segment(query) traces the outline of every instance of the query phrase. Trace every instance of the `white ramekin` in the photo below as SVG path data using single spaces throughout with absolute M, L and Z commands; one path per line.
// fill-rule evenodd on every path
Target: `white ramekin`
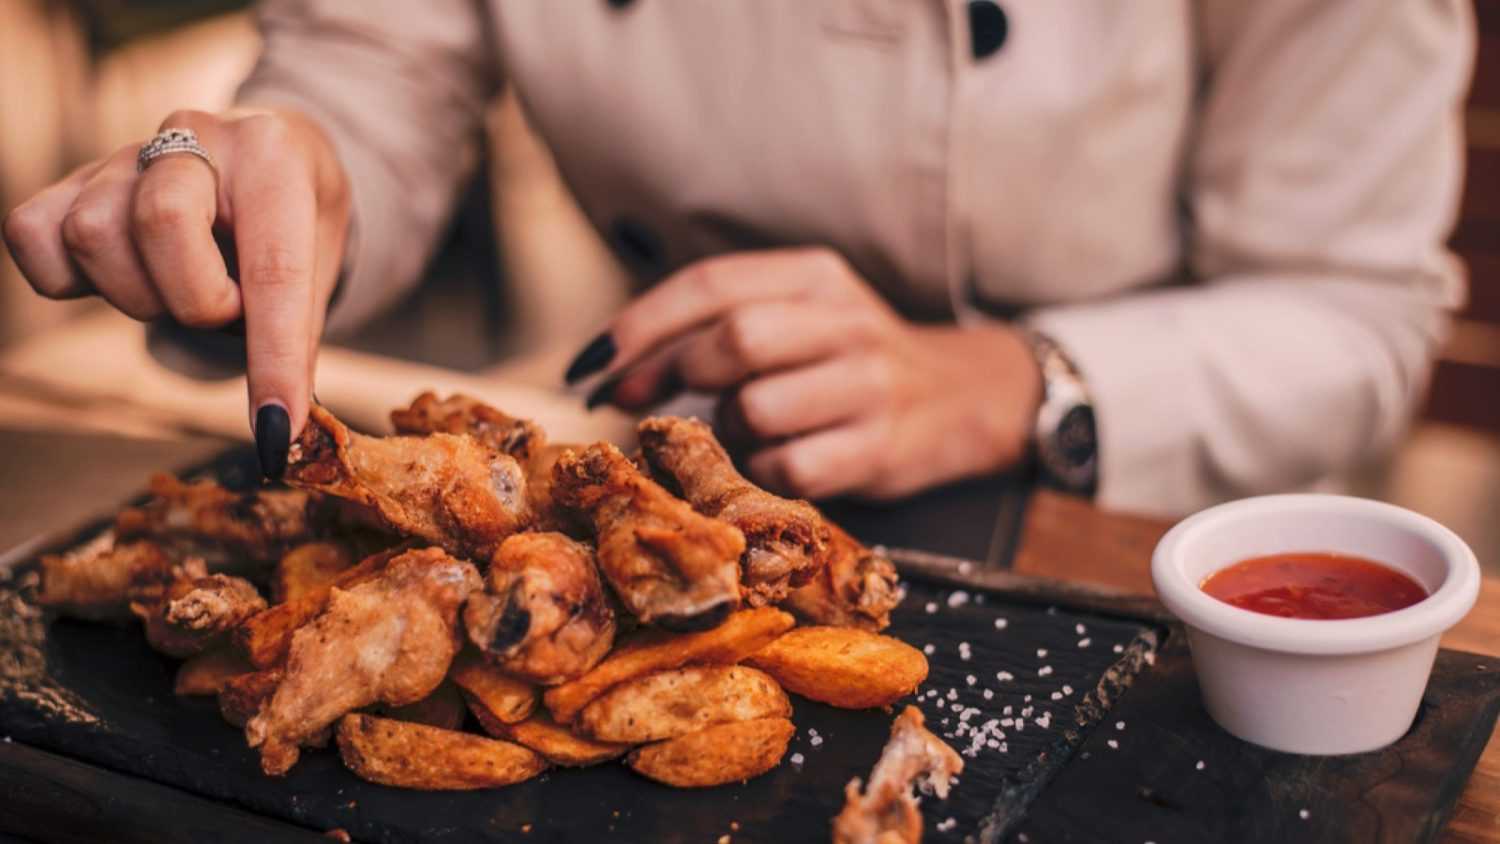
M 1159 599 L 1184 623 L 1206 710 L 1225 730 L 1249 742 L 1285 752 L 1327 755 L 1372 751 L 1398 740 L 1413 723 L 1443 633 L 1462 619 L 1476 601 L 1482 576 L 1473 552 L 1453 532 L 1429 518 L 1389 504 L 1347 496 L 1299 494 L 1250 498 L 1213 507 L 1181 521 L 1162 538 L 1153 555 L 1152 576 Z M 1199 585 L 1211 573 L 1248 557 L 1295 551 L 1343 553 L 1381 562 L 1407 573 L 1428 589 L 1429 597 L 1408 608 L 1376 616 L 1344 620 L 1287 619 L 1237 608 L 1204 593 Z

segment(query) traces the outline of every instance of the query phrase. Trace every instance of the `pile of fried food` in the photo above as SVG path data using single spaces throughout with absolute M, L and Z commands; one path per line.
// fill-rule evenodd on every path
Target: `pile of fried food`
M 894 567 L 802 502 L 775 497 L 742 477 L 706 424 L 663 416 L 639 424 L 640 454 L 632 460 L 611 444 L 549 445 L 540 427 L 459 394 L 443 401 L 428 392 L 392 414 L 396 436 L 356 434 L 319 406 L 292 447 L 283 488 L 236 493 L 211 482 L 154 477 L 149 502 L 119 513 L 113 530 L 81 549 L 42 559 L 38 602 L 78 618 L 139 618 L 151 647 L 182 661 L 175 683 L 178 695 L 216 695 L 225 720 L 242 728 L 266 775 L 285 775 L 305 748 L 335 743 L 350 771 L 376 783 L 418 789 L 487 788 L 524 781 L 551 766 L 585 766 L 621 757 L 640 775 L 677 787 L 714 786 L 755 777 L 778 765 L 795 730 L 787 691 L 846 709 L 890 706 L 925 680 L 928 665 L 920 650 L 880 633 L 900 596 Z M 839 841 L 916 840 L 922 830 L 910 787 L 924 776 L 942 793 L 962 762 L 907 709 L 867 790 L 853 782 L 835 830 Z M 463 732 L 467 709 L 484 733 Z

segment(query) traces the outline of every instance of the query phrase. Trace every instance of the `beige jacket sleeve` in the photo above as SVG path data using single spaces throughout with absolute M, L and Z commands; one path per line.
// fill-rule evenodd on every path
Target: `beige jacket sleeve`
M 1362 0 L 1215 0 L 1199 5 L 1203 76 L 1201 108 L 1185 171 L 1191 284 L 1106 302 L 1043 310 L 1031 322 L 1066 348 L 1093 391 L 1100 442 L 1100 499 L 1107 505 L 1181 512 L 1212 500 L 1316 483 L 1395 443 L 1425 389 L 1429 367 L 1447 327 L 1447 313 L 1463 300 L 1462 268 L 1444 248 L 1460 196 L 1462 159 L 1461 104 L 1471 70 L 1474 31 L 1467 0 L 1407 0 L 1373 3 Z
M 271 0 L 260 5 L 258 19 L 265 43 L 262 58 L 238 94 L 241 103 L 295 108 L 311 117 L 329 134 L 351 181 L 354 215 L 340 299 L 330 314 L 328 329 L 333 335 L 357 326 L 410 290 L 434 250 L 436 239 L 452 213 L 456 192 L 476 165 L 483 106 L 499 87 L 497 60 L 482 5 L 476 0 L 361 0 Z

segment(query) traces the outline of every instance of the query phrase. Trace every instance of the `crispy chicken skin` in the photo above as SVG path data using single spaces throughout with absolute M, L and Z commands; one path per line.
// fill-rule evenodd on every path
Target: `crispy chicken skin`
M 624 606 L 641 621 L 675 629 L 696 629 L 715 625 L 739 604 L 739 559 L 746 545 L 739 529 L 698 513 L 652 480 L 610 443 L 597 443 L 579 452 L 565 452 L 554 467 L 554 496 L 559 503 L 591 521 L 596 532 L 598 565 Z
M 694 418 L 656 417 L 641 421 L 638 430 L 643 453 L 653 471 L 671 487 L 675 487 L 698 512 L 726 521 L 744 533 L 747 547 L 741 562 L 742 588 L 746 602 L 752 606 L 780 603 L 795 588 L 809 581 L 826 562 L 830 530 L 820 513 L 807 502 L 780 498 L 756 486 L 740 474 L 708 425 Z
M 300 747 L 348 712 L 377 702 L 397 706 L 415 702 L 429 695 L 442 681 L 459 646 L 458 612 L 467 596 L 482 585 L 474 566 L 433 548 L 405 552 L 391 560 L 378 576 L 345 590 L 334 588 L 321 615 L 294 634 L 282 681 L 268 703 L 245 725 L 248 745 L 260 748 L 263 772 L 282 775 L 297 762 Z
M 224 634 L 268 606 L 254 586 L 242 578 L 221 574 L 203 574 L 201 566 L 188 566 L 180 568 L 181 576 L 154 595 L 136 595 L 129 608 L 144 623 L 146 639 L 155 650 L 177 658 L 192 656 L 217 643 Z
M 434 392 L 421 393 L 408 407 L 391 411 L 391 420 L 397 434 L 422 435 L 434 433 L 468 434 L 489 447 L 511 456 L 524 465 L 546 444 L 545 432 L 531 420 L 516 418 L 478 400 L 462 394 L 454 394 L 440 401 Z
M 490 563 L 484 591 L 471 593 L 463 616 L 469 638 L 491 661 L 510 674 L 544 685 L 555 685 L 582 674 L 601 660 L 614 642 L 615 617 L 601 583 L 591 547 L 554 532 L 516 534 L 506 539 Z
M 150 500 L 139 507 L 125 508 L 116 518 L 115 532 L 121 539 L 150 538 L 169 548 L 177 547 L 180 556 L 193 555 L 204 557 L 211 569 L 252 569 L 275 562 L 288 548 L 311 537 L 313 530 L 308 517 L 309 494 L 301 490 L 262 489 L 244 493 L 233 492 L 210 480 L 187 483 L 167 474 L 155 474 L 149 481 Z
M 65 554 L 44 555 L 40 562 L 40 581 L 37 599 L 39 604 L 69 616 L 92 620 L 124 620 L 131 617 L 129 606 L 132 591 L 152 585 L 161 586 L 175 577 L 173 559 L 155 542 L 148 540 L 117 542 L 113 534 L 107 532 L 94 540 Z
M 369 437 L 352 432 L 323 407 L 313 406 L 302 434 L 291 446 L 285 480 L 293 486 L 316 490 L 362 504 L 374 511 L 393 532 L 426 540 L 464 557 L 489 558 L 506 537 L 526 527 L 529 521 L 523 470 L 513 457 L 495 451 L 468 436 L 440 433 L 422 437 Z
M 895 567 L 889 559 L 867 547 L 833 523 L 828 521 L 830 537 L 828 562 L 809 583 L 794 591 L 781 605 L 805 622 L 832 626 L 855 627 L 877 632 L 890 624 L 890 612 L 902 599 Z
M 941 800 L 946 798 L 951 779 L 963 771 L 963 761 L 956 752 L 925 728 L 923 715 L 916 707 L 908 706 L 893 722 L 890 737 L 870 776 L 868 787 L 861 791 L 859 778 L 852 779 L 845 788 L 846 805 L 833 822 L 833 844 L 919 844 L 924 824 L 911 788 L 917 784 L 924 793 L 935 793 Z

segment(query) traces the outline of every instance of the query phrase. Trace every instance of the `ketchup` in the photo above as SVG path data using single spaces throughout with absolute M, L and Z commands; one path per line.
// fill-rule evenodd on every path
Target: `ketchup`
M 1294 552 L 1250 558 L 1213 573 L 1199 585 L 1209 595 L 1237 607 L 1269 615 L 1302 619 L 1345 619 L 1372 616 L 1401 609 L 1419 602 L 1428 596 L 1424 587 L 1409 576 L 1388 566 L 1363 558 L 1332 553 Z

